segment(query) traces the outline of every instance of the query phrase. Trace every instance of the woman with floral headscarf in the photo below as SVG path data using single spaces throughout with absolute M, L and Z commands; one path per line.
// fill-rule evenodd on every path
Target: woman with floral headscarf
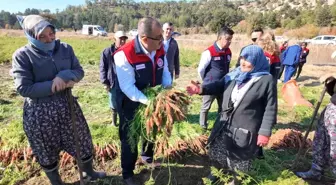
M 77 83 L 83 78 L 84 72 L 75 55 L 71 46 L 67 44 L 55 39 L 55 27 L 39 15 L 30 15 L 25 17 L 18 16 L 18 19 L 28 40 L 28 44 L 18 49 L 13 55 L 12 73 L 14 77 L 15 86 L 19 94 L 25 98 L 23 109 L 23 126 L 29 142 L 36 157 L 38 162 L 46 173 L 52 185 L 58 185 L 63 184 L 58 171 L 59 152 L 63 150 L 75 157 L 75 148 L 74 133 L 72 129 L 72 121 L 68 104 L 68 100 L 66 96 L 65 89 L 73 87 Z M 77 101 L 74 99 L 74 109 L 80 146 L 80 152 L 84 176 L 92 180 L 104 177 L 106 174 L 102 172 L 95 172 L 92 165 L 93 153 L 93 147 L 91 135 L 85 118 Z
M 244 48 L 240 55 L 240 66 L 217 82 L 201 86 L 194 82 L 187 86 L 187 90 L 190 95 L 197 94 L 203 95 L 206 94 L 223 94 L 222 112 L 218 116 L 208 140 L 209 147 L 209 156 L 215 167 L 230 171 L 237 170 L 245 172 L 249 171 L 252 159 L 258 155 L 259 147 L 267 145 L 273 126 L 276 122 L 277 106 L 277 92 L 272 77 L 269 72 L 269 63 L 265 56 L 263 50 L 258 46 L 252 45 Z M 213 181 L 217 180 L 210 175 L 209 178 Z M 236 178 L 230 183 L 235 184 Z

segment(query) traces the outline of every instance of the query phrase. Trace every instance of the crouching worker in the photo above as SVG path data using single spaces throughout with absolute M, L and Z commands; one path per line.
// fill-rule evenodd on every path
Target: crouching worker
M 246 172 L 250 170 L 252 160 L 258 155 L 259 147 L 267 145 L 273 126 L 276 122 L 277 108 L 277 93 L 273 78 L 269 71 L 269 63 L 265 56 L 263 50 L 258 46 L 252 45 L 244 48 L 240 55 L 240 66 L 228 74 L 219 81 L 201 86 L 193 82 L 187 86 L 187 90 L 190 95 L 196 94 L 203 95 L 209 95 L 223 93 L 222 111 L 218 116 L 208 140 L 209 150 L 209 156 L 213 166 L 224 170 L 230 172 L 235 176 L 234 170 Z M 208 178 L 214 183 L 218 180 L 210 174 Z M 239 183 L 235 177 L 230 184 L 235 184 Z
M 36 155 L 37 161 L 45 172 L 52 185 L 59 185 L 63 184 L 58 171 L 58 166 L 59 154 L 61 150 L 68 152 L 71 156 L 76 157 L 74 134 L 72 127 L 72 121 L 65 90 L 72 87 L 83 78 L 84 72 L 77 59 L 71 46 L 58 40 L 55 40 L 55 27 L 39 15 L 31 15 L 24 17 L 18 16 L 18 20 L 21 25 L 28 40 L 28 44 L 17 50 L 13 55 L 12 73 L 14 77 L 15 85 L 18 92 L 21 96 L 25 97 L 23 109 L 23 124 L 24 130 L 34 154 Z M 79 138 L 81 159 L 83 166 L 84 177 L 91 180 L 105 177 L 107 175 L 102 172 L 97 172 L 93 170 L 93 145 L 88 125 L 77 101 L 74 99 L 74 108 L 76 119 L 76 123 Z
M 296 172 L 296 175 L 304 179 L 320 180 L 323 174 L 324 167 L 328 165 L 331 169 L 334 175 L 336 175 L 336 93 L 335 95 L 336 89 L 336 80 L 333 76 L 326 79 L 325 84 L 328 93 L 331 97 L 331 101 L 327 106 L 322 112 L 318 123 L 313 142 L 313 146 L 312 155 L 313 159 L 311 167 L 309 171 L 305 172 Z

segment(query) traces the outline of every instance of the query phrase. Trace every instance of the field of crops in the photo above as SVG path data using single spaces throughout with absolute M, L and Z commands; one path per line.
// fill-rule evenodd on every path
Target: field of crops
M 107 100 L 107 95 L 99 80 L 98 66 L 100 53 L 102 49 L 110 45 L 110 41 L 103 39 L 92 39 L 64 38 L 63 40 L 73 46 L 75 53 L 84 67 L 86 76 L 74 89 L 74 93 L 77 97 L 89 124 L 96 150 L 108 150 L 112 149 L 115 153 L 100 156 L 97 152 L 95 163 L 95 168 L 107 171 L 109 177 L 93 184 L 122 184 L 120 161 L 120 145 L 118 133 L 118 129 L 109 125 L 111 120 Z M 192 97 L 192 102 L 188 109 L 187 120 L 174 124 L 172 135 L 169 141 L 169 148 L 179 154 L 169 158 L 157 154 L 157 159 L 163 162 L 163 166 L 159 169 L 152 170 L 139 163 L 136 168 L 136 178 L 144 184 L 155 184 L 160 185 L 165 184 L 184 185 L 209 184 L 201 178 L 207 176 L 210 171 L 210 164 L 204 148 L 200 148 L 197 143 L 204 143 L 209 132 L 204 134 L 198 123 L 199 113 L 201 102 L 201 96 Z M 18 95 L 13 87 L 13 81 L 9 74 L 10 64 L 1 64 L 0 72 L 0 154 L 4 154 L 0 161 L 0 185 L 15 184 L 47 184 L 47 179 L 31 155 L 27 140 L 22 129 L 22 108 L 23 98 Z M 248 174 L 240 174 L 245 177 L 244 184 L 283 185 L 308 184 L 294 175 L 292 171 L 309 169 L 311 156 L 309 147 L 296 166 L 292 166 L 294 162 L 297 146 L 293 148 L 265 149 L 265 159 L 253 161 L 253 170 Z M 289 128 L 304 132 L 308 127 L 313 110 L 312 108 L 300 107 L 293 108 L 286 105 L 281 96 L 280 90 L 283 85 L 279 84 L 279 101 L 278 122 L 274 129 L 274 133 L 279 130 Z M 175 87 L 183 90 L 190 79 L 197 79 L 196 67 L 201 53 L 183 46 L 180 51 L 182 69 L 180 77 L 175 83 Z M 304 69 L 302 78 L 299 82 L 301 92 L 306 99 L 315 104 L 322 89 L 322 85 L 318 82 L 319 74 Z M 10 62 L 12 53 L 18 48 L 26 43 L 25 38 L 0 36 L 0 63 Z M 71 184 L 78 181 L 78 177 L 72 161 L 65 154 L 61 154 L 61 174 L 64 181 Z M 209 121 L 211 127 L 216 117 L 217 104 L 214 104 L 209 115 Z M 313 184 L 328 184 L 330 180 L 330 173 L 326 173 L 323 183 L 313 182 Z M 224 175 L 213 169 L 223 182 L 227 179 Z M 322 107 L 328 103 L 330 97 L 325 97 Z M 314 66 L 306 69 L 322 70 L 322 68 Z

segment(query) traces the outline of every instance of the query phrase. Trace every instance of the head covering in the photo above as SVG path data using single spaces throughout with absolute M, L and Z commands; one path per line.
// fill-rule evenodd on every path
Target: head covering
M 128 38 L 125 32 L 123 31 L 117 31 L 114 35 L 114 36 L 116 39 L 119 38 L 124 37 Z
M 226 75 L 225 80 L 227 82 L 232 80 L 236 80 L 237 84 L 240 85 L 250 79 L 254 77 L 257 77 L 265 75 L 269 75 L 270 68 L 269 63 L 261 47 L 260 47 L 256 45 L 249 45 L 243 49 L 240 55 L 240 57 L 244 57 L 246 61 L 250 62 L 253 67 L 255 68 L 249 72 L 242 72 L 240 67 L 237 68 L 231 72 Z
M 330 96 L 333 96 L 335 94 L 336 90 L 336 78 L 332 76 L 328 77 L 325 81 L 325 86 L 327 91 Z
M 43 51 L 48 53 L 52 52 L 55 46 L 55 40 L 50 43 L 44 43 L 40 41 L 39 42 L 39 37 L 45 28 L 50 27 L 55 31 L 55 27 L 41 16 L 37 15 L 35 15 L 21 16 L 17 15 L 18 22 L 19 22 L 30 44 Z

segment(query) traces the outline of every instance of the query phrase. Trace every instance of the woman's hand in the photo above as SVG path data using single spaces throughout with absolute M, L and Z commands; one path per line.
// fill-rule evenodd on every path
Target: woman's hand
M 53 80 L 52 89 L 52 93 L 58 92 L 63 90 L 68 87 L 67 86 L 67 85 L 64 81 L 64 80 L 59 77 L 55 77 Z
M 258 135 L 257 141 L 257 145 L 262 147 L 267 145 L 269 141 L 269 138 L 271 137 L 260 135 Z
M 200 94 L 201 92 L 201 90 L 200 83 L 194 82 L 196 81 L 191 81 L 190 84 L 187 85 L 186 90 L 190 96 L 194 95 L 195 94 Z
M 70 81 L 66 83 L 66 88 L 72 88 L 76 83 L 77 82 L 71 81 Z

